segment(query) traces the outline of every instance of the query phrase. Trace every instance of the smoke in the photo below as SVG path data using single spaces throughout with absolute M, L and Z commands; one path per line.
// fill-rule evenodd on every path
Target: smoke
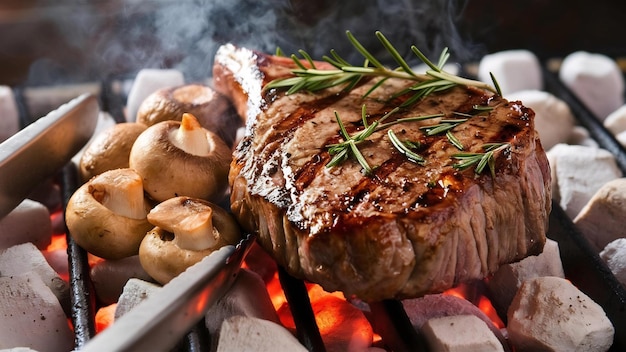
M 462 14 L 463 2 L 448 0 L 421 1 L 417 0 L 346 0 L 342 1 L 322 0 L 183 0 L 177 1 L 155 0 L 120 0 L 103 5 L 86 3 L 70 9 L 70 20 L 57 14 L 49 18 L 58 17 L 56 24 L 73 57 L 68 58 L 58 55 L 43 58 L 34 64 L 29 79 L 31 84 L 49 81 L 57 74 L 71 80 L 102 80 L 113 77 L 126 76 L 132 77 L 140 68 L 176 68 L 182 71 L 188 81 L 203 80 L 210 76 L 214 55 L 220 45 L 228 42 L 271 53 L 279 47 L 288 54 L 302 48 L 318 59 L 332 48 L 354 63 L 362 63 L 362 58 L 354 50 L 343 33 L 349 29 L 367 48 L 384 61 L 390 59 L 374 35 L 375 30 L 382 31 L 410 63 L 418 61 L 409 49 L 413 44 L 434 60 L 445 46 L 450 48 L 453 60 L 462 62 L 475 58 L 481 51 L 480 47 L 461 37 L 455 25 L 456 19 Z

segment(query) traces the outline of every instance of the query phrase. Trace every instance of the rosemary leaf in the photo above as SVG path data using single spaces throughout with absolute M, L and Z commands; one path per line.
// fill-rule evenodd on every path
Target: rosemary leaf
M 293 73 L 300 76 L 310 76 L 306 79 L 311 79 L 316 78 L 320 76 L 335 76 L 339 75 L 344 74 L 344 71 L 340 70 L 329 70 L 311 69 L 303 68 L 305 69 L 297 70 L 292 70 Z
M 430 88 L 420 90 L 400 105 L 402 108 L 410 106 L 425 96 L 426 96 L 432 93 L 435 89 L 434 87 L 430 87 Z
M 488 158 L 488 167 L 489 167 L 492 178 L 493 179 L 495 179 L 495 159 L 492 154 L 492 156 Z
M 329 150 L 329 153 L 335 156 L 327 163 L 326 167 L 330 168 L 338 165 L 344 162 L 348 157 L 348 149 L 344 148 L 340 150 L 335 150 L 335 153 L 332 152 L 332 150 Z
M 286 93 L 287 95 L 292 94 L 300 90 L 306 86 L 308 82 L 305 80 L 301 80 L 295 84 L 290 88 L 288 90 Z
M 338 69 L 341 69 L 341 67 L 346 66 L 345 64 L 338 61 L 326 55 L 324 55 L 323 57 L 322 55 L 322 60 L 323 60 Z
M 316 67 L 316 66 L 313 60 L 309 54 L 305 51 L 303 50 L 299 50 L 300 55 L 307 61 L 312 69 L 315 69 Z
M 413 76 L 415 76 L 415 74 L 407 62 L 403 59 L 399 53 L 395 48 L 389 41 L 380 31 L 376 31 L 376 35 L 381 43 L 394 59 L 403 70 Z
M 446 120 L 440 120 L 440 123 L 435 125 L 429 126 L 423 126 L 419 129 L 425 130 L 427 135 L 430 136 L 436 135 L 440 133 L 449 131 L 460 124 L 466 121 L 468 119 L 450 119 Z
M 379 87 L 386 81 L 391 77 L 387 77 L 380 80 L 371 87 L 363 96 L 363 98 L 364 98 L 368 97 L 371 93 Z
M 464 146 L 462 144 L 454 134 L 449 130 L 446 132 L 446 136 L 447 138 L 450 142 L 452 144 L 460 150 L 464 150 Z
M 489 152 L 484 153 L 480 159 L 474 171 L 478 174 L 482 173 L 484 169 L 488 164 L 489 159 L 493 157 L 493 151 L 489 151 Z
M 360 75 L 354 75 L 348 82 L 350 83 L 342 90 L 345 91 L 350 91 L 359 83 L 362 78 L 362 76 Z
M 484 105 L 473 105 L 473 109 L 479 112 L 490 111 L 494 110 L 493 109 L 493 107 Z
M 449 89 L 452 88 L 457 85 L 457 84 L 450 82 L 446 85 L 441 85 L 437 87 L 433 87 L 433 92 L 444 91 Z
M 363 56 L 363 57 L 376 67 L 381 69 L 385 69 L 383 65 L 370 53 L 365 48 L 352 34 L 350 31 L 346 31 L 346 35 L 347 35 L 349 40 L 352 44 Z
M 447 47 L 445 47 L 440 55 L 439 61 L 437 66 L 440 70 L 443 69 L 443 68 L 450 56 L 450 55 L 449 51 Z
M 363 103 L 361 110 L 361 118 L 363 125 L 365 128 L 369 127 L 369 125 L 367 121 L 366 105 L 364 104 Z
M 369 165 L 364 157 L 356 145 L 354 140 L 352 140 L 348 142 L 350 149 L 361 166 L 364 170 L 366 175 L 371 175 L 372 171 L 372 169 Z
M 351 66 L 345 66 L 341 68 L 344 72 L 355 73 L 365 74 L 369 75 L 374 74 L 376 69 L 371 67 Z
M 335 114 L 336 120 L 340 128 L 340 132 L 343 138 L 347 141 L 349 141 L 351 138 L 344 125 L 343 122 L 339 116 L 339 115 L 337 111 L 335 111 L 334 114 Z
M 496 90 L 496 93 L 500 96 L 502 96 L 502 92 L 500 87 L 495 77 L 492 72 L 490 72 L 490 76 Z
M 484 89 L 490 90 L 494 89 L 485 83 L 465 78 L 457 76 L 451 74 L 441 70 L 437 71 L 430 70 L 425 73 L 434 77 L 461 85 L 473 86 Z
M 271 82 L 265 87 L 267 88 L 265 89 L 290 87 L 296 84 L 303 79 L 301 78 L 303 77 L 292 77 L 288 78 L 278 79 Z
M 411 122 L 421 121 L 445 116 L 445 114 L 441 113 L 439 114 L 435 114 L 418 116 L 401 118 L 396 120 L 392 122 L 381 124 L 379 125 L 377 130 L 380 130 L 388 128 L 398 123 Z
M 418 58 L 433 70 L 436 71 L 441 71 L 441 69 L 429 60 L 416 46 L 411 46 L 411 49 Z
M 485 167 L 489 167 L 492 178 L 495 178 L 495 153 L 510 147 L 510 144 L 506 143 L 487 143 L 482 146 L 485 151 L 484 153 L 460 153 L 451 156 L 453 158 L 461 161 L 453 165 L 454 169 L 462 170 L 466 169 L 476 164 L 474 171 L 477 174 L 483 173 Z
M 456 125 L 454 124 L 446 123 L 442 123 L 440 124 L 429 126 L 424 126 L 420 127 L 421 129 L 426 131 L 426 135 L 429 136 L 433 136 L 447 131 L 455 127 Z
M 341 66 L 350 66 L 350 63 L 346 60 L 341 57 L 334 49 L 331 49 L 330 52 L 332 56 L 337 62 L 341 63 Z
M 399 139 L 390 128 L 387 133 L 390 140 L 393 146 L 402 154 L 406 156 L 408 160 L 422 165 L 425 163 L 425 159 L 423 157 L 409 149 L 406 144 Z
M 307 69 L 302 63 L 298 57 L 294 54 L 293 54 L 290 56 L 293 62 L 302 70 L 307 70 Z
M 443 86 L 447 89 L 451 84 L 449 81 L 444 80 L 432 79 L 434 80 L 425 81 L 414 85 L 409 88 L 412 90 L 420 90 L 430 88 L 438 88 Z

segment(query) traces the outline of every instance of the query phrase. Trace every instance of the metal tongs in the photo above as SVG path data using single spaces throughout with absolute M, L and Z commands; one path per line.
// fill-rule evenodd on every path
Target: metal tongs
M 117 320 L 114 323 L 85 344 L 81 351 L 156 351 L 169 350 L 174 347 L 186 333 L 202 319 L 211 306 L 217 302 L 230 288 L 238 275 L 242 263 L 255 239 L 254 235 L 249 235 L 236 246 L 228 245 L 212 253 L 182 273 Z
M 4 217 L 25 199 L 35 187 L 48 178 L 52 176 L 71 160 L 89 140 L 95 131 L 99 110 L 98 101 L 93 95 L 84 94 L 35 121 L 5 141 L 0 144 L 0 218 Z

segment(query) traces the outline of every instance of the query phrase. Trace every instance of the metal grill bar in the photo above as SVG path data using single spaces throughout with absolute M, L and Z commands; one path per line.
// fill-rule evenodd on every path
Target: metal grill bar
M 301 343 L 311 352 L 325 352 L 326 350 L 319 331 L 304 282 L 289 275 L 280 265 L 278 268 L 279 279 L 292 313 L 296 327 L 298 338 Z
M 562 83 L 556 74 L 544 68 L 543 73 L 546 90 L 563 100 L 570 108 L 579 123 L 588 130 L 591 137 L 598 142 L 601 147 L 612 153 L 615 157 L 617 164 L 625 175 L 626 173 L 626 150 L 604 126 L 601 122 L 580 100 L 575 94 Z
M 374 329 L 383 339 L 393 351 L 400 352 L 425 352 L 430 350 L 424 338 L 413 326 L 403 307 L 401 302 L 396 300 L 385 300 L 385 301 L 369 304 L 372 315 L 371 322 Z
M 75 348 L 80 350 L 95 334 L 95 306 L 96 308 L 94 288 L 89 275 L 89 266 L 86 252 L 76 244 L 65 227 L 66 232 L 70 289 L 71 311 L 71 319 L 74 327 L 75 337 Z M 77 171 L 74 165 L 70 163 L 63 170 L 60 183 L 63 197 L 63 209 L 65 209 L 70 198 L 79 185 Z

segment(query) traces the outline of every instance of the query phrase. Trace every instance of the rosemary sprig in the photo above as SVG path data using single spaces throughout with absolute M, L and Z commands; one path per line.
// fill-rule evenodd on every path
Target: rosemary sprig
M 434 125 L 423 126 L 419 128 L 424 130 L 427 136 L 431 136 L 439 134 L 445 132 L 447 132 L 457 126 L 468 120 L 466 119 L 442 119 L 438 124 Z
M 458 149 L 463 151 L 464 147 L 460 141 L 454 135 L 451 130 L 469 119 L 465 118 L 462 119 L 448 119 L 440 120 L 439 124 L 427 126 L 420 127 L 421 130 L 424 130 L 427 136 L 431 136 L 436 135 L 444 132 L 449 142 Z
M 452 155 L 452 158 L 460 160 L 460 161 L 452 166 L 458 170 L 464 170 L 472 166 L 476 165 L 474 170 L 477 175 L 484 171 L 485 167 L 489 167 L 490 172 L 493 178 L 495 178 L 495 153 L 502 151 L 510 147 L 510 143 L 487 143 L 482 146 L 485 151 L 484 153 L 461 153 Z
M 359 150 L 357 145 L 361 143 L 375 132 L 387 129 L 396 124 L 407 122 L 421 121 L 445 116 L 444 113 L 400 118 L 390 122 L 385 122 L 389 116 L 400 110 L 400 106 L 395 108 L 370 125 L 367 120 L 366 106 L 362 105 L 361 116 L 362 123 L 365 129 L 351 137 L 339 115 L 335 110 L 335 117 L 340 129 L 340 133 L 344 141 L 326 146 L 329 152 L 333 157 L 325 166 L 330 167 L 338 165 L 353 155 L 364 170 L 366 175 L 370 175 L 373 169 Z M 409 149 L 417 147 L 414 143 L 407 141 L 401 143 L 395 135 L 390 138 L 395 147 L 408 158 L 417 163 L 423 163 L 423 158 Z
M 303 49 L 299 51 L 301 58 L 295 55 L 290 56 L 298 68 L 291 70 L 295 77 L 277 79 L 266 85 L 265 89 L 280 88 L 287 88 L 287 94 L 292 94 L 303 90 L 313 92 L 337 86 L 344 85 L 346 90 L 352 89 L 362 78 L 368 76 L 379 77 L 385 80 L 393 78 L 415 81 L 417 83 L 400 93 L 404 94 L 413 91 L 415 95 L 409 99 L 409 103 L 415 102 L 421 98 L 436 91 L 448 89 L 457 85 L 466 85 L 473 86 L 499 93 L 499 89 L 483 82 L 463 78 L 446 72 L 442 69 L 450 55 L 446 47 L 441 54 L 438 63 L 434 64 L 418 49 L 414 46 L 410 47 L 413 53 L 431 69 L 420 75 L 413 71 L 408 63 L 401 56 L 398 51 L 380 31 L 375 32 L 377 37 L 383 46 L 398 65 L 396 68 L 387 68 L 358 41 L 350 31 L 345 32 L 352 46 L 365 58 L 362 67 L 351 64 L 334 51 L 330 51 L 330 56 L 324 56 L 322 59 L 336 68 L 329 70 L 321 70 L 316 67 L 315 63 Z M 381 85 L 377 83 L 366 95 Z M 301 61 L 307 62 L 310 67 L 305 67 Z M 498 86 L 494 78 L 494 86 Z
M 334 156 L 333 157 L 326 166 L 331 167 L 335 166 L 343 162 L 351 155 L 357 160 L 363 169 L 366 175 L 370 175 L 374 171 L 360 151 L 357 145 L 361 143 L 374 133 L 381 124 L 390 116 L 399 110 L 401 108 L 397 107 L 386 114 L 378 120 L 371 124 L 368 125 L 365 105 L 363 105 L 361 115 L 362 121 L 365 128 L 361 131 L 352 136 L 348 133 L 342 120 L 337 112 L 334 112 L 336 120 L 340 128 L 340 134 L 345 141 L 327 146 L 329 149 L 329 154 Z
M 362 66 L 352 65 L 332 49 L 329 56 L 323 56 L 323 60 L 333 66 L 335 69 L 318 69 L 316 63 L 306 51 L 300 50 L 291 56 L 296 68 L 291 70 L 293 77 L 277 79 L 266 85 L 264 89 L 287 89 L 286 94 L 291 94 L 302 91 L 314 92 L 334 87 L 342 86 L 345 91 L 351 90 L 365 77 L 376 77 L 380 78 L 362 97 L 368 96 L 390 79 L 401 79 L 416 82 L 410 86 L 392 95 L 392 99 L 404 96 L 408 96 L 401 105 L 392 110 L 373 123 L 368 125 L 365 105 L 362 106 L 361 117 L 364 129 L 353 135 L 349 134 L 339 114 L 335 111 L 335 117 L 339 126 L 342 142 L 326 146 L 332 158 L 326 167 L 336 166 L 350 157 L 354 157 L 368 176 L 374 171 L 357 146 L 377 131 L 388 128 L 397 123 L 443 117 L 443 114 L 402 118 L 385 123 L 386 119 L 401 108 L 406 107 L 433 93 L 450 89 L 458 85 L 473 86 L 501 95 L 500 88 L 492 73 L 493 86 L 486 83 L 457 76 L 442 70 L 450 55 L 447 48 L 443 50 L 436 64 L 431 61 L 415 46 L 411 46 L 411 51 L 430 68 L 423 74 L 416 73 L 384 35 L 377 30 L 376 34 L 377 38 L 396 63 L 398 67 L 392 68 L 386 67 L 363 46 L 350 32 L 346 31 L 348 39 L 354 48 L 364 57 Z M 495 153 L 509 147 L 509 143 L 489 143 L 484 145 L 485 153 L 460 153 L 453 156 L 460 161 L 452 166 L 456 169 L 463 170 L 475 165 L 475 173 L 481 174 L 487 166 L 495 178 Z M 465 118 L 441 120 L 436 125 L 419 127 L 429 136 L 444 133 L 451 144 L 460 150 L 465 148 L 452 132 L 454 128 L 473 116 L 492 109 L 491 107 L 474 106 L 475 113 L 454 113 Z M 411 161 L 421 164 L 425 163 L 425 159 L 412 150 L 416 147 L 408 141 L 401 141 L 390 128 L 386 133 L 394 147 Z M 276 55 L 283 55 L 279 49 Z

